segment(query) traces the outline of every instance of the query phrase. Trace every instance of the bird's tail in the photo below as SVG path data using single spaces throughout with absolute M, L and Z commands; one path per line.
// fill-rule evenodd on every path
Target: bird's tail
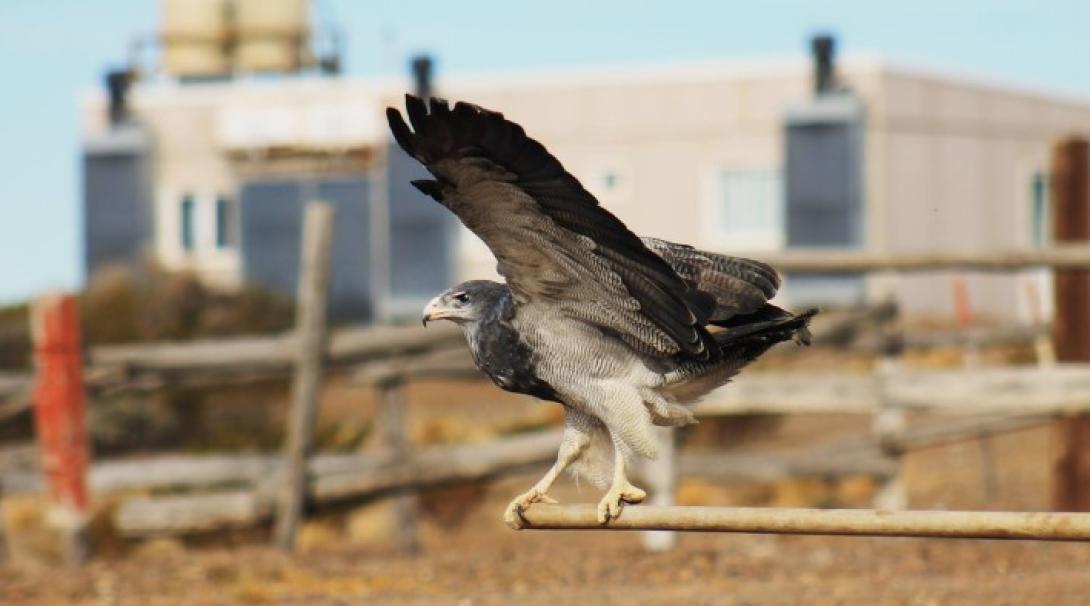
M 747 345 L 765 346 L 764 348 L 786 340 L 793 340 L 801 345 L 810 345 L 812 336 L 808 327 L 810 319 L 818 313 L 818 309 L 811 309 L 799 314 L 793 314 L 774 305 L 767 304 L 752 314 L 735 316 L 725 321 L 713 323 L 724 330 L 716 331 L 713 335 L 720 348 L 725 350 Z
M 754 313 L 736 316 L 713 324 L 721 329 L 711 333 L 720 350 L 719 358 L 713 362 L 698 362 L 683 365 L 667 376 L 667 387 L 662 391 L 670 400 L 681 403 L 692 403 L 726 383 L 744 367 L 776 344 L 788 340 L 793 340 L 802 345 L 808 345 L 812 339 L 807 323 L 818 311 L 814 309 L 795 315 L 768 303 Z

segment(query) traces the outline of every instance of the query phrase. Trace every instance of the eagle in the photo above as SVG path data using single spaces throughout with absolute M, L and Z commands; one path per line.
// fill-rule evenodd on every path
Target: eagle
M 491 249 L 505 283 L 474 279 L 457 285 L 433 298 L 423 311 L 423 321 L 448 320 L 462 328 L 476 366 L 501 388 L 563 405 L 564 428 L 556 462 L 534 486 L 510 502 L 503 519 L 517 529 L 526 508 L 538 502 L 556 503 L 546 493 L 566 468 L 606 490 L 596 509 L 600 524 L 617 517 L 625 504 L 641 503 L 647 493 L 629 482 L 626 470 L 636 456 L 655 458 L 658 446 L 653 426 L 682 426 L 696 421 L 687 406 L 723 384 L 776 343 L 790 340 L 809 345 L 808 321 L 816 310 L 795 315 L 769 303 L 781 284 L 775 269 L 758 261 L 713 253 L 659 239 L 637 236 L 593 197 L 544 146 L 503 115 L 472 104 L 406 95 L 407 123 L 399 110 L 387 107 L 388 122 L 397 144 L 434 176 L 411 184 L 452 212 Z

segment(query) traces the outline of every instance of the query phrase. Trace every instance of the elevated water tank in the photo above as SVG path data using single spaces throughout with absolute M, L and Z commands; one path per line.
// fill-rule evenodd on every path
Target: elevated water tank
M 237 70 L 245 72 L 290 72 L 298 70 L 311 61 L 306 55 L 309 30 L 308 0 L 234 0 L 236 33 L 235 64 Z
M 211 77 L 225 75 L 231 72 L 231 62 L 228 48 L 230 5 L 226 0 L 162 0 L 162 45 L 164 66 L 169 74 L 179 77 Z

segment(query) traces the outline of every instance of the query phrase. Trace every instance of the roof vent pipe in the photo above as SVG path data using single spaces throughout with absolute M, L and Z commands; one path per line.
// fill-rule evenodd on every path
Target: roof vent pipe
M 424 54 L 414 56 L 411 62 L 411 69 L 414 81 L 414 92 L 416 96 L 423 99 L 427 99 L 433 94 L 432 75 L 433 62 L 430 55 Z
M 835 39 L 832 35 L 823 34 L 812 37 L 811 46 L 814 64 L 814 93 L 819 96 L 835 91 L 835 68 L 834 64 L 835 46 Z
M 105 77 L 105 81 L 108 93 L 108 106 L 109 124 L 116 126 L 128 121 L 129 117 L 128 97 L 129 89 L 133 79 L 133 74 L 131 70 L 126 69 L 122 70 L 109 70 Z

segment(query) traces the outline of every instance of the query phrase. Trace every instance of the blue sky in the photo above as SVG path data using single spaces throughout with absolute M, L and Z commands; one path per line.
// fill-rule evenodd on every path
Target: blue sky
M 403 70 L 409 54 L 425 50 L 438 57 L 438 70 L 462 72 L 605 65 L 630 65 L 805 54 L 808 34 L 819 29 L 837 33 L 843 52 L 866 52 L 913 64 L 1074 93 L 1090 99 L 1090 2 L 916 0 L 910 3 L 867 0 L 817 1 L 748 1 L 676 0 L 665 2 L 558 0 L 531 2 L 454 0 L 432 1 L 316 0 L 319 21 L 335 20 L 347 35 L 346 69 L 349 75 L 366 75 Z M 80 189 L 77 99 L 80 91 L 99 85 L 104 68 L 122 62 L 132 36 L 157 29 L 158 0 L 3 0 L 0 4 L 0 57 L 4 62 L 0 100 L 0 210 L 0 303 L 16 301 L 50 288 L 74 288 L 82 282 L 79 200 Z

